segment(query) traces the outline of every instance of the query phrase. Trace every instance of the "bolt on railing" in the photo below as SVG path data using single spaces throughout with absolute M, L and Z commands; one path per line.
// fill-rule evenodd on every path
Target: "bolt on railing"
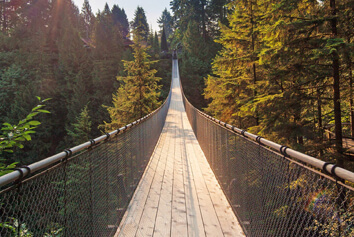
M 354 236 L 354 173 L 336 166 L 298 152 L 242 130 L 218 120 L 196 109 L 183 95 L 187 115 L 200 145 L 224 192 L 227 197 L 247 236 L 273 237 L 286 236 Z
M 164 104 L 158 109 L 143 118 L 112 132 L 60 153 L 28 166 L 19 168 L 9 174 L 0 177 L 0 236 L 112 236 L 116 231 L 132 196 L 149 161 L 164 125 L 170 101 L 170 93 Z

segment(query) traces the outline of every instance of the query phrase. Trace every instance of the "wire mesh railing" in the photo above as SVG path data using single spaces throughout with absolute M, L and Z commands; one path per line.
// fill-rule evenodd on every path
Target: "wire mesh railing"
M 211 117 L 193 107 L 184 96 L 183 97 L 187 115 L 201 147 L 205 155 L 247 236 L 258 236 L 262 237 L 273 236 L 346 236 L 354 236 L 354 174 L 348 171 L 285 147 L 246 132 Z
M 166 101 L 159 109 L 139 120 L 124 127 L 83 144 L 31 165 L 20 168 L 7 175 L 0 177 L 0 236 L 113 236 L 146 167 L 152 154 L 165 122 L 170 100 L 170 94 Z

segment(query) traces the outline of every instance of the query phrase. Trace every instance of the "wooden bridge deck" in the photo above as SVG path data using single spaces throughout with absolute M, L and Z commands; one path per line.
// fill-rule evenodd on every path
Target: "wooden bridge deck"
M 132 199 L 115 236 L 174 236 L 178 237 L 195 236 L 244 236 L 241 228 L 209 165 L 198 143 L 188 120 L 182 100 L 180 86 L 177 60 L 173 61 L 172 95 L 171 102 L 164 128 L 149 164 Z

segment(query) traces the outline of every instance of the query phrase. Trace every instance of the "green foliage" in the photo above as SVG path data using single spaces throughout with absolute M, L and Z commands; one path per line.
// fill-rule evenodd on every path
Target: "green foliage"
M 106 122 L 102 127 L 104 127 L 106 131 L 111 131 L 136 120 L 148 114 L 158 107 L 161 104 L 158 100 L 160 93 L 161 86 L 157 84 L 161 79 L 155 76 L 157 71 L 155 69 L 151 69 L 151 65 L 156 61 L 150 61 L 147 52 L 147 48 L 140 44 L 141 40 L 140 37 L 135 37 L 135 42 L 133 46 L 134 54 L 134 61 L 124 61 L 124 66 L 127 76 L 123 76 L 117 78 L 121 85 L 115 94 L 113 94 L 113 106 L 106 106 L 107 109 L 110 115 L 111 121 L 110 123 Z
M 43 109 L 44 105 L 42 104 L 50 99 L 41 100 L 41 98 L 37 97 L 40 103 L 39 105 L 35 106 L 27 116 L 16 124 L 4 123 L 2 124 L 0 138 L 0 155 L 2 156 L 4 152 L 13 153 L 16 148 L 20 149 L 24 148 L 24 143 L 32 140 L 32 137 L 35 132 L 34 130 L 42 123 L 34 119 L 37 115 L 42 114 L 51 113 L 48 111 Z M 19 162 L 15 162 L 10 164 L 4 159 L 0 159 L 0 176 L 4 175 L 13 171 L 13 170 Z
M 11 233 L 11 237 L 19 236 L 24 237 L 34 237 L 35 235 L 31 232 L 26 224 L 27 223 L 21 223 L 15 218 L 11 218 L 11 223 L 0 223 L 0 229 L 6 229 Z M 56 224 L 54 224 L 54 226 L 50 228 L 49 232 L 45 233 L 43 237 L 59 237 L 64 236 L 64 228 L 61 227 Z
M 117 81 L 115 77 L 124 75 L 124 69 L 122 60 L 129 60 L 133 58 L 131 49 L 128 45 L 129 22 L 124 10 L 115 4 L 112 8 L 104 4 L 104 9 L 96 14 L 92 10 L 89 1 L 85 0 L 80 11 L 71 1 L 47 0 L 38 1 L 9 1 L 17 6 L 6 10 L 12 17 L 7 19 L 6 30 L 0 32 L 0 123 L 7 122 L 12 125 L 17 123 L 14 118 L 26 117 L 34 101 L 36 95 L 46 98 L 54 98 L 47 105 L 52 114 L 44 120 L 40 119 L 42 125 L 36 129 L 36 139 L 23 143 L 24 149 L 15 149 L 13 153 L 3 153 L 4 157 L 8 163 L 17 162 L 29 164 L 56 153 L 80 141 L 72 136 L 75 131 L 75 125 L 80 124 L 81 112 L 86 105 L 91 124 L 91 131 L 85 131 L 85 137 L 95 137 L 101 134 L 98 125 L 109 118 L 108 111 L 102 105 L 112 106 L 112 95 L 121 85 L 122 81 Z M 145 19 L 143 26 L 147 21 L 143 9 L 139 9 L 139 16 Z M 4 26 L 1 17 L 0 18 L 0 28 Z M 154 52 L 154 58 L 158 58 L 159 54 Z M 159 52 L 159 47 L 155 47 L 157 52 Z
M 42 123 L 33 119 L 33 118 L 42 113 L 51 113 L 48 111 L 43 109 L 44 105 L 42 104 L 50 99 L 41 100 L 41 98 L 37 97 L 41 104 L 35 106 L 29 114 L 23 119 L 16 124 L 3 123 L 1 128 L 0 143 L 0 154 L 6 152 L 13 153 L 13 149 L 17 147 L 21 149 L 24 148 L 23 142 L 30 141 L 32 140 L 32 136 L 35 132 L 34 130 Z
M 220 47 L 214 40 L 219 34 L 219 21 L 223 21 L 228 12 L 225 6 L 228 1 L 224 0 L 218 1 L 215 0 L 211 1 L 200 0 L 184 1 L 175 0 L 171 2 L 171 8 L 173 12 L 174 27 L 175 29 L 172 36 L 169 37 L 170 49 L 178 48 L 180 52 L 179 57 L 181 60 L 180 64 L 181 68 L 181 79 L 185 89 L 185 93 L 189 100 L 197 107 L 201 109 L 207 106 L 207 102 L 202 95 L 205 86 L 204 79 L 211 71 L 211 63 Z
M 166 36 L 165 29 L 163 26 L 163 29 L 161 37 L 161 51 L 167 52 L 168 50 L 167 38 Z
M 337 24 L 342 26 L 335 37 L 333 33 L 333 19 L 331 7 L 328 0 L 321 3 L 317 1 L 298 0 L 294 1 L 253 0 L 251 1 L 232 1 L 228 6 L 230 12 L 227 23 L 221 25 L 221 35 L 217 40 L 223 47 L 213 61 L 213 71 L 206 80 L 205 96 L 210 102 L 206 111 L 220 119 L 263 136 L 269 139 L 309 153 L 314 156 L 321 155 L 326 160 L 333 159 L 333 152 L 331 144 L 323 139 L 323 130 L 325 126 L 331 123 L 336 119 L 334 115 L 338 113 L 338 107 L 334 106 L 335 93 L 333 89 L 335 70 L 334 57 L 338 54 L 341 71 L 336 70 L 340 75 L 340 91 L 344 98 L 341 102 L 342 121 L 349 120 L 349 110 L 354 106 L 348 102 L 353 98 L 352 83 L 345 83 L 352 81 L 351 67 L 351 61 L 353 54 L 347 54 L 353 46 L 351 36 L 353 31 L 346 26 L 351 21 L 346 15 L 349 6 L 346 1 L 337 3 L 338 18 Z
M 153 52 L 155 56 L 155 58 L 157 58 L 159 57 L 155 55 L 159 55 L 160 51 L 160 46 L 159 39 L 157 33 L 158 32 L 155 32 L 153 40 L 153 44 L 152 46 Z
M 115 24 L 119 24 L 119 28 L 120 28 L 122 36 L 124 37 L 128 37 L 129 31 L 129 23 L 124 9 L 119 8 L 119 6 L 118 5 L 114 5 L 112 9 L 112 14 L 113 20 Z
M 90 137 L 91 129 L 92 124 L 90 115 L 89 114 L 88 106 L 86 105 L 81 111 L 80 115 L 76 118 L 77 123 L 72 124 L 72 129 L 67 129 L 68 134 L 72 139 L 73 145 L 78 145 L 80 144 L 88 141 Z
M 145 42 L 148 38 L 149 30 L 149 26 L 147 22 L 147 20 L 144 9 L 143 8 L 138 6 L 135 12 L 133 21 L 131 24 L 134 31 L 134 38 L 136 33 L 137 34 L 141 36 L 144 41 L 145 39 Z
M 165 8 L 161 16 L 157 21 L 159 25 L 161 31 L 160 32 L 162 35 L 162 31 L 165 31 L 166 39 L 168 39 L 171 34 L 172 36 L 173 30 L 173 19 L 169 11 Z

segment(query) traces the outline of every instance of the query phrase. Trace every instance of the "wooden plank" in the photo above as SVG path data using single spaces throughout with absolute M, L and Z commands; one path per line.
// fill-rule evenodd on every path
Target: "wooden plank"
M 175 130 L 173 130 L 174 123 L 173 120 L 175 115 L 171 113 L 168 118 L 167 123 L 171 124 L 169 131 L 170 137 L 169 148 L 169 152 L 170 153 L 166 154 L 167 158 L 164 176 L 162 185 L 161 190 L 161 195 L 159 199 L 158 210 L 155 225 L 154 232 L 154 236 L 161 237 L 170 236 L 171 234 L 172 197 L 173 185 L 174 156 L 175 150 L 175 144 L 173 138 L 175 135 Z
M 184 139 L 184 147 L 185 145 L 183 160 L 184 167 L 186 176 L 184 178 L 186 197 L 187 218 L 188 224 L 188 236 L 193 237 L 204 237 L 205 233 L 203 219 L 201 213 L 200 206 L 197 194 L 195 183 L 195 176 L 193 173 L 193 168 L 191 162 L 194 154 L 190 143 L 188 139 Z M 186 137 L 185 133 L 183 137 Z
M 184 117 L 183 123 L 185 127 L 185 137 L 187 141 L 186 143 L 188 154 L 188 159 L 190 162 L 194 176 L 195 185 L 202 217 L 204 226 L 205 236 L 224 236 L 221 228 L 216 214 L 214 208 L 209 192 L 206 186 L 203 174 L 199 166 L 195 152 L 193 147 L 195 144 L 194 140 L 196 139 L 188 121 L 187 117 Z M 188 125 L 190 126 L 188 130 Z
M 159 155 L 159 160 L 149 192 L 144 208 L 143 213 L 139 222 L 137 231 L 136 236 L 153 236 L 154 229 L 155 225 L 155 221 L 160 197 L 161 195 L 161 190 L 163 178 L 166 167 L 166 160 L 168 156 L 169 143 L 172 139 L 170 130 L 168 124 L 166 127 L 166 137 L 163 143 L 160 156 Z
M 184 183 L 184 175 L 182 163 L 182 154 L 181 150 L 183 149 L 182 143 L 183 144 L 182 136 L 181 123 L 181 119 L 179 109 L 177 105 L 176 110 L 177 116 L 175 116 L 176 126 L 175 144 L 174 161 L 173 183 L 172 208 L 172 215 L 171 232 L 171 236 L 188 236 L 187 227 L 186 205 Z
M 166 127 L 162 132 L 157 145 L 150 160 L 146 170 L 143 175 L 140 181 L 136 191 L 133 196 L 131 201 L 123 218 L 115 236 L 134 236 L 136 232 L 138 227 L 139 221 L 143 212 L 149 190 L 151 186 L 152 180 L 154 176 L 155 171 L 157 167 L 158 161 L 157 157 L 161 154 L 161 150 L 165 140 L 167 133 L 168 129 Z
M 245 236 L 241 227 L 236 217 L 219 184 L 205 156 L 197 140 L 195 139 L 190 142 L 193 143 L 193 147 L 197 160 L 199 168 L 203 174 L 206 186 L 208 190 L 211 199 L 224 236 Z

